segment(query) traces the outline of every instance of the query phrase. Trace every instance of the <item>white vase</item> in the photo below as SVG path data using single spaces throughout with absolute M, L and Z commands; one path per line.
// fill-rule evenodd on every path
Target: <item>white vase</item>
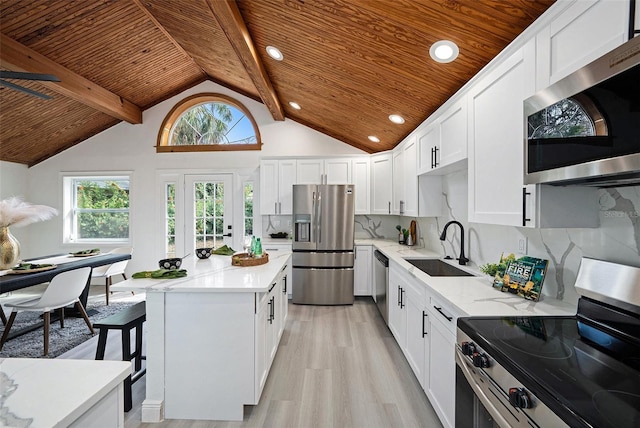
M 10 232 L 7 226 L 0 227 L 0 270 L 9 269 L 16 265 L 19 259 L 20 253 L 20 246 L 18 241 Z

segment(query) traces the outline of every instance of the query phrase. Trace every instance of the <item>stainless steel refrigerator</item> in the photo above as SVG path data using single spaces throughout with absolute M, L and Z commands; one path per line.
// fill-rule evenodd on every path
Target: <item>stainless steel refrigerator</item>
M 292 247 L 293 255 L 292 302 L 298 304 L 333 305 L 354 304 L 354 237 L 355 189 L 353 185 L 293 185 L 293 218 L 294 226 Z

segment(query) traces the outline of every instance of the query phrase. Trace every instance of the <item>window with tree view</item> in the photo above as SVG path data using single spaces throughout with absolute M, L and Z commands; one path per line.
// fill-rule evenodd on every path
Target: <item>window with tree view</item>
M 158 142 L 157 151 L 162 152 L 169 152 L 231 150 L 260 150 L 261 146 L 260 137 L 256 123 L 247 109 L 238 101 L 220 94 L 199 94 L 180 101 L 164 120 Z
M 70 188 L 70 223 L 68 227 L 70 241 L 129 241 L 130 201 L 130 179 L 126 176 L 118 176 L 116 177 L 81 177 L 69 178 Z

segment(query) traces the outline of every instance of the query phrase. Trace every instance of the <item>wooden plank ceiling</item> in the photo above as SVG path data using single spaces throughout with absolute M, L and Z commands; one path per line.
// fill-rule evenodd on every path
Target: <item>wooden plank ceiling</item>
M 52 97 L 48 101 L 0 85 L 0 159 L 32 166 L 122 121 L 139 123 L 142 111 L 207 79 L 265 104 L 275 120 L 291 119 L 370 153 L 392 149 L 552 4 L 552 0 L 117 0 L 2 0 L 0 14 L 0 68 L 4 70 L 59 74 L 62 82 L 10 81 Z M 454 40 L 460 48 L 460 58 L 447 65 L 429 59 L 429 46 L 440 39 Z M 274 61 L 264 51 L 267 45 L 277 46 L 284 55 L 284 61 Z M 393 125 L 387 118 L 394 112 L 407 119 L 403 125 Z M 374 134 L 382 141 L 375 144 L 366 138 Z M 302 110 L 293 109 L 288 102 L 300 103 Z

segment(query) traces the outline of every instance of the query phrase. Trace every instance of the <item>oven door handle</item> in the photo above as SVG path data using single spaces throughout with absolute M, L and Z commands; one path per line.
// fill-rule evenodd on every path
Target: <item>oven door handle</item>
M 460 349 L 456 348 L 456 353 L 455 355 L 456 363 L 460 368 L 466 379 L 468 384 L 476 396 L 481 402 L 497 424 L 502 427 L 511 426 L 510 422 L 507 421 L 487 396 L 485 392 L 477 385 L 470 371 L 469 367 L 465 361 Z

